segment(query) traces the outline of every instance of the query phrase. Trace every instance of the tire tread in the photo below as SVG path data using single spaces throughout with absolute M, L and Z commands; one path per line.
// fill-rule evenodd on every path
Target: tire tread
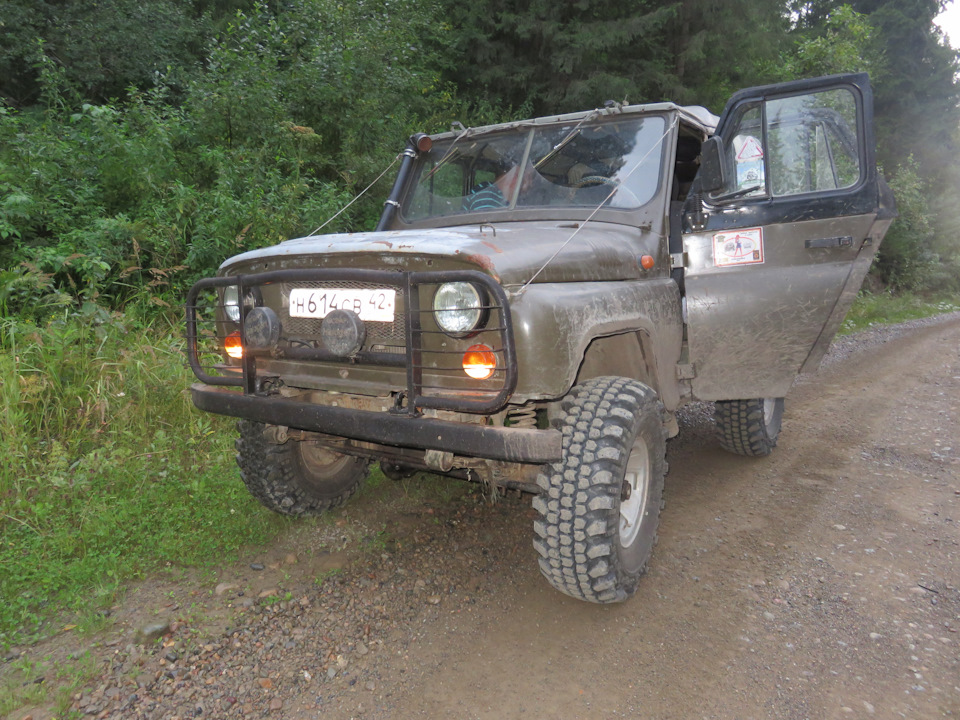
M 314 492 L 301 480 L 295 440 L 280 445 L 269 443 L 264 436 L 264 424 L 241 419 L 237 424 L 239 436 L 235 442 L 236 458 L 242 480 L 250 492 L 262 505 L 277 513 L 294 517 L 317 515 L 341 505 L 356 493 L 367 473 L 368 463 L 359 460 L 349 468 L 346 477 L 347 485 L 341 492 L 331 495 L 320 495 Z
M 561 403 L 564 414 L 558 424 L 563 434 L 564 460 L 544 465 L 536 483 L 547 491 L 534 499 L 533 507 L 536 512 L 534 547 L 538 551 L 540 571 L 556 589 L 572 597 L 597 603 L 620 602 L 633 594 L 650 556 L 644 559 L 638 572 L 624 572 L 619 557 L 619 500 L 624 468 L 634 440 L 646 422 L 646 431 L 655 436 L 650 482 L 655 484 L 652 522 L 658 522 L 664 470 L 665 435 L 660 418 L 662 409 L 653 390 L 637 381 L 620 377 L 600 377 L 575 387 Z M 573 532 L 569 520 L 562 519 L 563 511 L 570 509 Z
M 716 401 L 714 415 L 717 439 L 722 448 L 729 452 L 743 456 L 760 457 L 769 455 L 777 444 L 780 420 L 776 418 L 776 432 L 768 432 L 764 409 L 764 399 Z M 782 398 L 777 411 L 782 415 Z

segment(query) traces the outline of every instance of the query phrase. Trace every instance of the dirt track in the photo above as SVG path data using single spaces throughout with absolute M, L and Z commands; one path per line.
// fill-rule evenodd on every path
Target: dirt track
M 933 717 L 960 713 L 960 545 L 960 322 L 953 320 L 852 355 L 800 383 L 790 396 L 780 446 L 771 458 L 759 461 L 729 456 L 714 446 L 709 423 L 697 417 L 668 448 L 670 465 L 659 545 L 649 574 L 631 603 L 599 609 L 566 599 L 544 586 L 530 565 L 486 611 L 466 622 L 433 624 L 422 642 L 423 677 L 399 700 L 395 717 L 682 718 Z
M 539 575 L 530 539 L 530 499 L 511 496 L 491 506 L 474 492 L 423 507 L 408 501 L 409 488 L 386 490 L 348 506 L 337 522 L 299 528 L 262 556 L 264 571 L 226 566 L 218 578 L 148 583 L 130 593 L 101 649 L 104 674 L 76 696 L 75 710 L 97 717 L 187 717 L 199 706 L 204 717 L 362 718 L 738 718 L 930 718 L 960 714 L 960 319 L 957 315 L 920 327 L 842 342 L 819 374 L 800 380 L 789 396 L 779 447 L 769 459 L 731 457 L 716 447 L 708 412 L 694 408 L 668 446 L 669 466 L 659 544 L 636 597 L 621 606 L 592 606 L 552 591 Z M 172 661 L 126 644 L 133 628 L 151 618 L 169 596 L 179 598 L 167 644 L 178 653 Z M 249 601 L 273 586 L 289 592 L 293 602 Z M 218 581 L 237 585 L 218 596 L 211 591 Z M 203 609 L 183 614 L 192 596 Z M 337 538 L 344 551 L 330 553 Z M 281 564 L 293 552 L 297 564 Z

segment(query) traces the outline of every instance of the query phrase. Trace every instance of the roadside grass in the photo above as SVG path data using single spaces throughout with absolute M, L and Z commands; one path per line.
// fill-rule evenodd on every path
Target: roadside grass
M 850 334 L 879 325 L 888 325 L 943 314 L 960 310 L 960 297 L 952 294 L 945 294 L 928 297 L 909 293 L 894 295 L 883 293 L 870 293 L 862 290 L 841 326 L 839 334 Z
M 148 325 L 116 316 L 80 317 L 66 314 L 42 326 L 16 319 L 0 319 L 0 452 L 4 458 L 0 475 L 0 646 L 7 647 L 61 630 L 52 621 L 71 616 L 72 629 L 91 632 L 102 626 L 99 611 L 111 604 L 124 582 L 163 568 L 213 564 L 236 556 L 243 547 L 268 542 L 287 524 L 254 501 L 239 480 L 233 458 L 233 422 L 194 410 L 187 391 L 192 377 L 185 365 L 178 325 Z
M 96 676 L 100 668 L 94 657 L 87 651 L 69 658 L 66 662 L 53 663 L 48 658 L 41 661 L 17 661 L 0 684 L 0 717 L 4 717 L 16 710 L 32 706 L 49 706 L 56 718 L 74 717 L 69 713 L 73 693 Z
M 394 481 L 401 496 L 399 502 L 408 507 L 421 507 L 425 504 L 440 506 L 446 505 L 459 501 L 466 495 L 482 491 L 494 492 L 491 489 L 463 480 L 443 476 L 424 471 L 419 471 L 409 478 L 399 481 Z

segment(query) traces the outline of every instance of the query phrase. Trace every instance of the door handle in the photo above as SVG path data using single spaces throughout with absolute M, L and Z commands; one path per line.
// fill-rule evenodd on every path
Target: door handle
M 816 248 L 828 248 L 853 247 L 853 236 L 843 236 L 839 237 L 814 239 L 807 239 L 805 243 L 805 248 L 809 249 Z

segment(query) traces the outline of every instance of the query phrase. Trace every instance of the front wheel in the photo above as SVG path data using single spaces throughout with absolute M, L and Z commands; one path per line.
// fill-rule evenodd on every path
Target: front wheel
M 634 594 L 656 541 L 666 463 L 662 409 L 652 389 L 632 379 L 602 376 L 576 387 L 562 403 L 562 412 L 556 423 L 563 433 L 563 459 L 543 467 L 536 481 L 543 491 L 532 502 L 536 512 L 534 546 L 538 553 L 541 572 L 555 588 L 572 597 L 598 603 L 621 602 Z
M 763 398 L 761 399 L 718 401 L 715 404 L 715 419 L 717 439 L 725 450 L 740 455 L 758 457 L 769 455 L 776 446 L 781 427 L 784 405 L 784 398 Z
M 238 423 L 239 438 L 236 442 L 237 460 L 243 482 L 254 497 L 271 511 L 290 516 L 319 515 L 324 511 L 340 505 L 355 494 L 368 471 L 369 461 L 333 451 L 308 440 L 300 441 L 291 440 L 279 445 L 268 442 L 264 435 L 264 424 L 241 419 Z

